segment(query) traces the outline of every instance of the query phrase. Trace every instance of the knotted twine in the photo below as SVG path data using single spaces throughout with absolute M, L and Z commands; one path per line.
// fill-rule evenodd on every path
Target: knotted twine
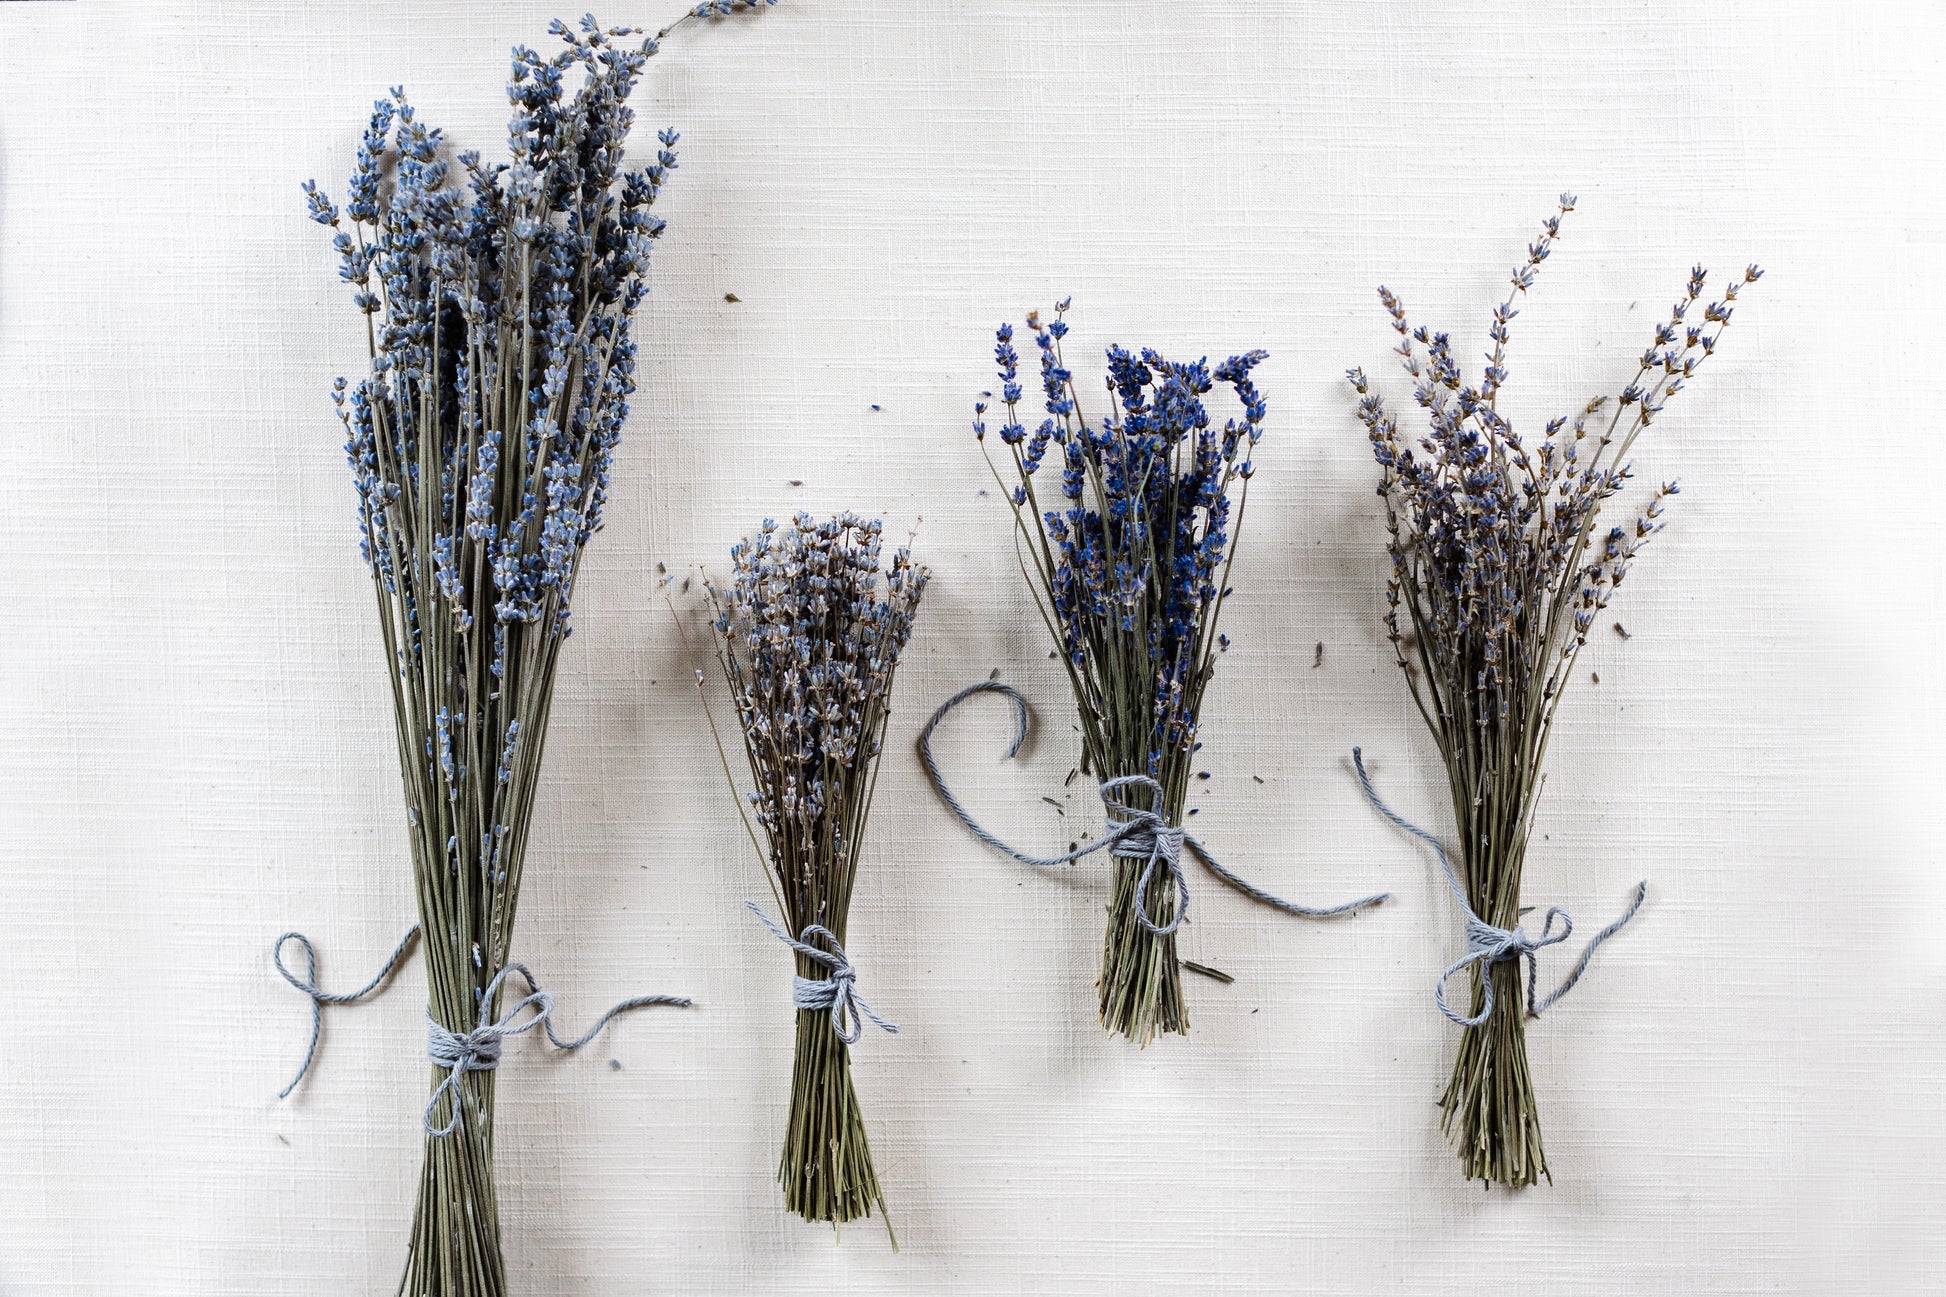
M 810 979 L 795 975 L 793 983 L 793 1002 L 798 1009 L 809 1011 L 829 1010 L 833 1033 L 848 1046 L 859 1042 L 866 1019 L 890 1034 L 898 1034 L 899 1027 L 878 1015 L 856 990 L 857 972 L 838 940 L 827 928 L 817 924 L 806 925 L 797 939 L 792 938 L 787 930 L 771 919 L 755 901 L 745 901 L 746 906 L 776 938 L 796 952 L 831 970 L 826 978 Z M 810 943 L 821 936 L 830 945 L 828 951 Z
M 951 710 L 973 695 L 986 692 L 1000 693 L 1014 705 L 1017 730 L 1005 756 L 1014 758 L 1027 737 L 1031 715 L 1025 699 L 1014 687 L 990 679 L 962 689 L 938 708 L 918 736 L 920 758 L 937 792 L 950 810 L 979 839 L 1024 864 L 1037 867 L 1063 866 L 1105 848 L 1114 857 L 1146 862 L 1135 889 L 1135 914 L 1142 926 L 1159 937 L 1174 934 L 1187 916 L 1190 894 L 1180 857 L 1185 846 L 1214 874 L 1237 890 L 1267 905 L 1300 917 L 1325 918 L 1350 913 L 1386 900 L 1390 893 L 1380 893 L 1329 908 L 1304 906 L 1279 898 L 1230 871 L 1181 826 L 1171 824 L 1160 810 L 1135 807 L 1127 799 L 1127 790 L 1147 790 L 1153 806 L 1160 806 L 1164 792 L 1159 782 L 1146 774 L 1110 778 L 1099 785 L 1108 831 L 1100 838 L 1053 857 L 1035 857 L 1013 848 L 978 823 L 948 788 L 931 750 L 931 734 Z M 1178 897 L 1173 917 L 1166 925 L 1157 924 L 1148 913 L 1146 895 L 1159 869 L 1174 885 Z
M 1367 800 L 1387 820 L 1430 845 L 1438 857 L 1447 885 L 1464 913 L 1467 953 L 1443 972 L 1435 986 L 1435 1004 L 1445 1016 L 1458 1025 L 1475 1028 L 1485 1023 L 1494 1011 L 1495 997 L 1491 977 L 1482 976 L 1483 1006 L 1479 1013 L 1468 1018 L 1451 1008 L 1444 993 L 1452 976 L 1475 964 L 1488 968 L 1495 963 L 1527 960 L 1527 1017 L 1537 1018 L 1572 989 L 1587 968 L 1596 950 L 1634 918 L 1646 898 L 1646 880 L 1638 882 L 1626 912 L 1591 939 L 1566 979 L 1546 998 L 1537 999 L 1538 949 L 1565 941 L 1572 933 L 1573 923 L 1566 911 L 1557 906 L 1548 908 L 1540 937 L 1529 937 L 1518 923 L 1510 930 L 1486 922 L 1474 911 L 1444 847 L 1434 835 L 1410 823 L 1386 805 L 1375 792 L 1362 761 L 1361 749 L 1352 749 L 1356 774 Z M 1560 932 L 1553 931 L 1557 918 L 1561 924 Z
M 653 1005 L 691 1006 L 689 998 L 669 995 L 648 995 L 624 1000 L 606 1011 L 584 1035 L 566 1042 L 556 1032 L 551 1018 L 556 1004 L 524 964 L 511 963 L 502 968 L 479 996 L 479 1019 L 474 1029 L 457 1033 L 444 1028 L 427 1012 L 429 1060 L 449 1074 L 431 1093 L 422 1117 L 423 1128 L 430 1137 L 449 1136 L 462 1122 L 459 1082 L 466 1072 L 497 1070 L 504 1040 L 541 1026 L 553 1047 L 570 1053 L 593 1041 L 610 1021 L 628 1010 Z M 372 994 L 389 978 L 421 931 L 417 924 L 407 932 L 374 978 L 356 992 L 328 993 L 317 985 L 316 954 L 308 938 L 294 930 L 279 937 L 273 949 L 273 960 L 281 976 L 311 1001 L 312 1031 L 302 1065 L 278 1098 L 286 1098 L 304 1078 L 314 1062 L 321 1034 L 322 1004 L 353 1004 Z M 517 973 L 527 985 L 527 994 L 495 1020 L 490 1008 L 510 973 Z M 304 949 L 305 973 L 301 979 L 285 965 L 282 952 L 286 943 L 294 940 Z M 441 1097 L 451 1094 L 450 1117 L 444 1126 L 435 1126 L 433 1114 Z M 521 1014 L 530 1008 L 533 1012 L 522 1021 Z

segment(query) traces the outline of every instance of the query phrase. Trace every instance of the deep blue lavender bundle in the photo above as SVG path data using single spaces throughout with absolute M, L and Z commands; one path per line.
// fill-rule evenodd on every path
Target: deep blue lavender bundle
M 1067 300 L 1049 321 L 1027 317 L 1038 355 L 1042 417 L 1030 431 L 1022 416 L 1027 399 L 1011 324 L 996 331 L 1002 454 L 1012 460 L 1011 484 L 995 462 L 986 434 L 991 392 L 975 406 L 974 431 L 1014 509 L 1017 549 L 1040 615 L 1056 644 L 1077 701 L 1085 771 L 1104 784 L 1134 776 L 1150 782 L 1125 787 L 1134 811 L 1159 813 L 1165 826 L 1181 826 L 1205 691 L 1229 639 L 1217 630 L 1268 402 L 1251 377 L 1265 351 L 1234 355 L 1212 369 L 1205 360 L 1174 361 L 1153 350 L 1107 349 L 1106 408 L 1090 419 L 1062 354 Z M 1103 1026 L 1145 1044 L 1158 1033 L 1186 1030 L 1174 933 L 1184 895 L 1179 864 L 1161 871 L 1119 851 L 1099 990 Z M 1231 389 L 1241 412 L 1216 425 L 1205 400 L 1220 385 Z M 1048 465 L 1058 469 L 1058 482 L 1048 489 Z
M 710 0 L 661 32 L 554 21 L 555 54 L 515 47 L 508 76 L 508 162 L 487 163 L 474 151 L 446 160 L 443 133 L 423 123 L 400 88 L 374 106 L 341 209 L 311 181 L 304 185 L 312 218 L 332 229 L 342 276 L 364 321 L 372 359 L 364 377 L 333 387 L 357 493 L 361 551 L 373 578 L 392 684 L 435 1039 L 465 1041 L 498 1017 L 551 704 L 581 556 L 602 522 L 638 359 L 632 328 L 663 221 L 650 210 L 677 160 L 670 130 L 641 166 L 630 166 L 631 94 L 660 40 L 681 24 L 775 1 Z M 418 1297 L 499 1297 L 506 1289 L 492 1161 L 494 1041 L 491 1059 L 467 1044 L 433 1096 L 425 1168 L 402 1293 Z
M 1528 938 L 1520 929 L 1523 864 L 1554 719 L 1590 631 L 1649 538 L 1662 530 L 1665 504 L 1679 490 L 1673 481 L 1660 485 L 1628 524 L 1601 528 L 1602 511 L 1635 478 L 1630 453 L 1637 438 L 1715 352 L 1741 290 L 1764 273 L 1752 264 L 1711 303 L 1704 300 L 1707 272 L 1698 265 L 1617 398 L 1595 397 L 1574 414 L 1549 421 L 1538 445 L 1530 445 L 1499 407 L 1515 304 L 1531 287 L 1575 201 L 1565 194 L 1511 277 L 1511 291 L 1490 319 L 1487 362 L 1477 384 L 1464 379 L 1449 335 L 1410 325 L 1398 296 L 1379 288 L 1427 430 L 1409 438 L 1361 369 L 1348 371 L 1378 465 L 1388 527 L 1387 633 L 1418 710 L 1440 748 L 1461 845 L 1455 888 L 1467 911 L 1469 954 L 1446 974 L 1470 971 L 1472 1012 L 1447 1011 L 1466 1028 L 1451 1083 L 1442 1099 L 1443 1121 L 1470 1179 L 1525 1186 L 1548 1174 L 1525 1047 L 1523 1019 L 1543 1006 L 1526 1000 L 1517 972 L 1541 946 L 1564 940 L 1571 921 L 1557 935 L 1552 910 L 1541 939 Z M 1633 909 L 1588 946 L 1587 953 L 1635 914 Z M 1587 965 L 1583 962 L 1547 1003 L 1559 997 Z

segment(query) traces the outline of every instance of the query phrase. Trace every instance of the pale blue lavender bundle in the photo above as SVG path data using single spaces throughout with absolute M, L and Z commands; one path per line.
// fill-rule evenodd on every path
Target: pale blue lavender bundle
M 582 552 L 602 524 L 638 361 L 632 321 L 646 294 L 652 246 L 665 227 L 651 209 L 677 161 L 670 129 L 637 165 L 628 154 L 632 92 L 661 38 L 688 22 L 766 6 L 774 0 L 709 0 L 652 37 L 635 28 L 552 22 L 561 46 L 552 56 L 516 46 L 508 73 L 508 161 L 488 164 L 474 151 L 446 160 L 443 133 L 424 124 L 399 88 L 374 105 L 341 208 L 311 181 L 303 185 L 312 218 L 327 226 L 369 341 L 370 368 L 355 384 L 339 378 L 333 390 L 357 492 L 360 548 L 374 583 L 392 690 L 428 982 L 429 1054 L 443 1072 L 428 1104 L 426 1164 L 403 1291 L 447 1297 L 505 1291 L 492 1163 L 493 1068 L 503 1036 L 547 1020 L 553 1001 L 535 990 L 508 1016 L 499 1012 L 513 930 L 559 655 L 572 630 L 570 610 Z

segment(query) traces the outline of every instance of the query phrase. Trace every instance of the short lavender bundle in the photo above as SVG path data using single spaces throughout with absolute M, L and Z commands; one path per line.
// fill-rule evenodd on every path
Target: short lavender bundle
M 1601 510 L 1634 478 L 1629 456 L 1636 439 L 1715 350 L 1741 288 L 1762 276 L 1754 264 L 1714 302 L 1702 304 L 1707 273 L 1699 266 L 1618 398 L 1597 397 L 1573 416 L 1550 421 L 1537 447 L 1524 440 L 1496 404 L 1508 377 L 1506 349 L 1516 301 L 1530 288 L 1575 200 L 1566 194 L 1512 277 L 1512 292 L 1493 314 L 1487 366 L 1477 386 L 1464 380 L 1447 335 L 1409 325 L 1398 297 L 1380 288 L 1429 431 L 1408 439 L 1360 369 L 1348 373 L 1381 473 L 1392 564 L 1384 625 L 1415 702 L 1442 755 L 1461 845 L 1457 875 L 1440 849 L 1456 894 L 1468 911 L 1468 952 L 1445 976 L 1469 969 L 1472 1012 L 1462 1015 L 1439 994 L 1440 1008 L 1466 1028 L 1451 1081 L 1442 1099 L 1443 1123 L 1469 1178 L 1523 1187 L 1548 1174 L 1523 1024 L 1573 986 L 1597 945 L 1632 917 L 1645 892 L 1641 885 L 1628 912 L 1594 940 L 1558 991 L 1535 998 L 1535 951 L 1566 939 L 1573 924 L 1553 909 L 1538 939 L 1520 929 L 1522 872 L 1552 724 L 1581 649 L 1646 541 L 1664 526 L 1661 515 L 1677 484 L 1660 485 L 1631 523 L 1600 529 Z M 1525 991 L 1518 973 L 1523 957 L 1529 964 Z
M 582 551 L 602 524 L 613 459 L 635 381 L 632 319 L 645 295 L 652 243 L 664 225 L 650 210 L 675 160 L 671 130 L 645 167 L 625 168 L 632 91 L 659 38 L 585 19 L 549 27 L 564 47 L 550 57 L 516 46 L 508 82 L 510 163 L 485 164 L 475 152 L 458 154 L 461 185 L 443 156 L 443 134 L 420 121 L 400 89 L 375 105 L 342 211 L 311 182 L 304 185 L 314 219 L 329 226 L 371 346 L 369 373 L 334 390 L 357 490 L 361 552 L 371 571 L 391 682 L 425 953 L 435 1063 L 424 1169 L 402 1294 L 419 1297 L 497 1297 L 507 1291 L 493 1171 L 493 1078 L 501 1037 L 543 1022 L 552 1002 L 538 991 L 500 1017 L 509 952 L 560 651 L 571 633 L 570 606 Z M 710 0 L 689 18 L 730 13 L 729 0 Z
M 1085 770 L 1101 783 L 1109 834 L 1060 858 L 1036 859 L 1008 847 L 979 827 L 946 789 L 922 737 L 922 756 L 947 802 L 980 838 L 1031 864 L 1061 864 L 1097 849 L 1109 849 L 1115 872 L 1099 985 L 1099 1013 L 1105 1029 L 1146 1045 L 1159 1033 L 1187 1031 L 1176 937 L 1189 898 L 1179 859 L 1185 846 L 1228 883 L 1280 909 L 1311 916 L 1348 912 L 1384 898 L 1378 896 L 1323 911 L 1286 903 L 1230 874 L 1182 830 L 1204 695 L 1228 639 L 1217 630 L 1267 404 L 1251 377 L 1264 351 L 1235 355 L 1216 367 L 1111 347 L 1107 355 L 1108 414 L 1090 422 L 1063 357 L 1065 300 L 1048 323 L 1031 314 L 1046 415 L 1031 433 L 1021 419 L 1022 387 L 1012 325 L 999 327 L 995 350 L 1005 422 L 997 431 L 1013 467 L 1011 487 L 993 460 L 984 419 L 992 398 L 977 403 L 974 429 L 1013 508 L 1017 549 L 1040 615 L 1059 650 L 1078 707 Z M 1232 389 L 1242 414 L 1214 427 L 1203 399 L 1220 383 Z M 1045 496 L 1039 474 L 1051 453 L 1060 468 L 1058 485 Z M 1001 686 L 979 685 L 946 703 L 932 723 L 970 693 Z M 1026 705 L 1013 694 L 1025 733 Z
M 796 955 L 797 1038 L 790 1111 L 779 1176 L 789 1210 L 809 1220 L 843 1223 L 886 1208 L 849 1067 L 849 1047 L 858 1040 L 866 1020 L 895 1033 L 864 1001 L 845 945 L 848 915 L 881 755 L 894 676 L 929 577 L 901 547 L 881 574 L 882 523 L 847 514 L 821 522 L 801 513 L 786 527 L 765 519 L 757 534 L 732 548 L 733 577 L 727 589 L 710 589 L 720 658 L 739 724 L 753 787 L 747 798 L 761 832 L 743 823 L 766 861 L 783 926 L 759 916 Z

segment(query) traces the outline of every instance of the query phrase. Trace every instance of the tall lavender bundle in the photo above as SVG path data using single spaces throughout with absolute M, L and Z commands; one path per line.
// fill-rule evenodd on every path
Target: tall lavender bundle
M 931 729 L 963 698 L 987 689 L 1011 696 L 1026 734 L 1026 702 L 1005 686 L 984 682 L 946 702 L 922 735 L 921 754 L 943 798 L 977 836 L 1027 864 L 1061 864 L 1102 849 L 1112 854 L 1114 878 L 1098 988 L 1104 1028 L 1145 1045 L 1159 1033 L 1187 1031 L 1176 937 L 1190 899 L 1180 860 L 1185 846 L 1226 882 L 1265 903 L 1310 918 L 1350 912 L 1383 899 L 1380 895 L 1324 910 L 1294 905 L 1255 887 L 1225 869 L 1182 829 L 1206 688 L 1230 639 L 1217 631 L 1267 404 L 1251 377 L 1265 351 L 1232 356 L 1212 371 L 1205 360 L 1171 361 L 1152 350 L 1107 349 L 1108 412 L 1090 421 L 1062 355 L 1067 300 L 1048 323 L 1031 313 L 1046 415 L 1031 434 L 1020 417 L 1024 394 L 1011 324 L 998 328 L 995 353 L 1006 420 L 998 434 L 1014 471 L 1011 488 L 992 459 L 984 420 L 991 398 L 977 403 L 974 429 L 1013 508 L 1018 553 L 1039 613 L 1057 647 L 1078 708 L 1084 769 L 1099 782 L 1109 828 L 1103 837 L 1055 858 L 1035 858 L 1007 846 L 974 822 L 944 785 L 929 749 Z M 1204 399 L 1219 383 L 1232 389 L 1243 416 L 1213 427 Z M 1051 452 L 1061 466 L 1058 487 L 1044 495 L 1039 474 Z
M 1531 287 L 1575 199 L 1565 194 L 1512 277 L 1512 291 L 1492 317 L 1487 365 L 1477 386 L 1463 379 L 1448 335 L 1410 326 L 1398 297 L 1379 288 L 1429 430 L 1416 440 L 1406 437 L 1361 370 L 1348 372 L 1381 473 L 1393 570 L 1387 585 L 1386 631 L 1420 714 L 1441 750 L 1461 845 L 1457 872 L 1435 837 L 1406 823 L 1377 800 L 1358 758 L 1364 789 L 1384 815 L 1433 844 L 1467 918 L 1467 950 L 1435 988 L 1438 1007 L 1465 1029 L 1452 1078 L 1441 1101 L 1443 1124 L 1469 1178 L 1524 1187 L 1548 1173 L 1525 1044 L 1524 1016 L 1536 1016 L 1575 984 L 1597 946 L 1635 916 L 1647 889 L 1639 884 L 1626 912 L 1593 940 L 1558 990 L 1539 996 L 1535 952 L 1567 938 L 1573 926 L 1564 911 L 1550 908 L 1538 938 L 1520 928 L 1523 867 L 1553 722 L 1580 651 L 1646 541 L 1658 531 L 1675 482 L 1661 485 L 1629 525 L 1599 526 L 1601 511 L 1634 477 L 1629 455 L 1636 439 L 1716 348 L 1741 287 L 1763 274 L 1754 264 L 1714 302 L 1701 306 L 1707 274 L 1699 265 L 1618 398 L 1597 397 L 1573 416 L 1550 421 L 1538 446 L 1528 444 L 1499 409 L 1514 302 Z M 1446 1002 L 1446 983 L 1463 970 L 1470 974 L 1471 1011 L 1463 1014 Z
M 850 1071 L 849 1052 L 867 1022 L 897 1032 L 858 995 L 856 970 L 845 950 L 849 910 L 882 750 L 894 676 L 929 576 L 901 547 L 881 575 L 882 523 L 846 513 L 822 522 L 800 512 L 788 527 L 765 519 L 757 534 L 733 547 L 733 579 L 727 589 L 710 588 L 720 661 L 734 705 L 753 787 L 747 798 L 762 836 L 744 815 L 744 825 L 765 861 L 783 926 L 752 910 L 796 956 L 796 1047 L 788 1126 L 778 1175 L 789 1210 L 809 1220 L 843 1223 L 886 1208 Z
M 358 493 L 361 552 L 371 571 L 391 682 L 427 971 L 433 1078 L 424 1168 L 402 1293 L 417 1297 L 496 1297 L 507 1290 L 493 1172 L 493 1077 L 502 1038 L 545 1023 L 552 1001 L 536 988 L 501 1015 L 508 957 L 560 653 L 571 632 L 570 605 L 582 551 L 602 524 L 613 459 L 637 368 L 631 321 L 645 295 L 652 243 L 664 225 L 650 210 L 675 159 L 673 130 L 646 167 L 625 168 L 631 93 L 658 40 L 629 27 L 600 28 L 592 17 L 549 26 L 564 47 L 550 57 L 516 46 L 508 82 L 510 163 L 484 164 L 476 152 L 458 154 L 463 187 L 444 158 L 442 132 L 422 124 L 400 89 L 375 105 L 342 211 L 311 183 L 304 185 L 314 219 L 329 226 L 371 346 L 369 373 L 334 389 Z M 731 0 L 710 0 L 682 20 L 731 13 Z M 579 68 L 583 80 L 570 95 L 565 82 Z

